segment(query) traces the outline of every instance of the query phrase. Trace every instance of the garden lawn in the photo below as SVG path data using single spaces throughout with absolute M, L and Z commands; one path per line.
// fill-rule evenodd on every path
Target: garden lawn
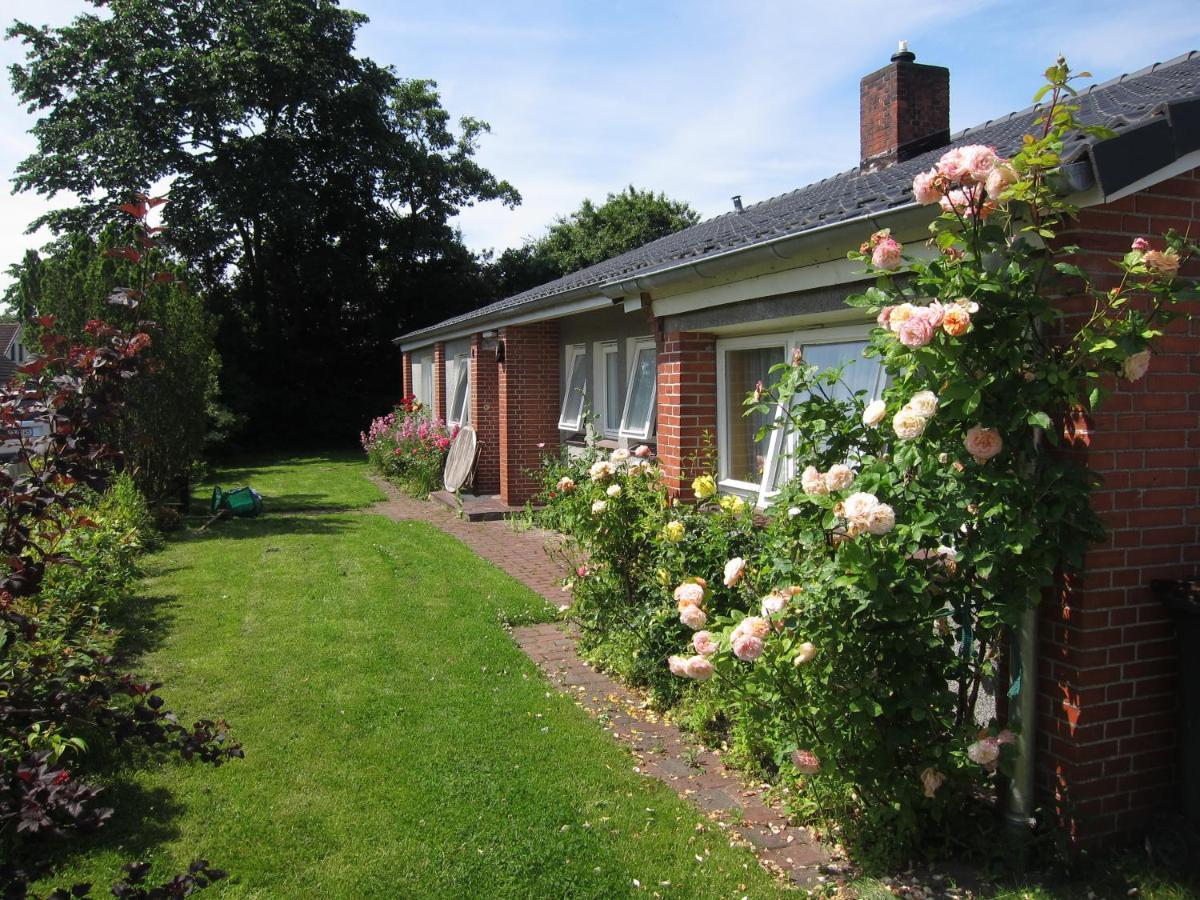
M 118 812 L 107 828 L 72 845 L 57 876 L 42 886 L 88 880 L 106 888 L 130 859 L 148 858 L 163 877 L 201 856 L 232 874 L 209 894 L 233 897 L 679 897 L 771 897 L 783 891 L 744 849 L 732 849 L 721 831 L 660 783 L 635 774 L 633 757 L 547 682 L 513 642 L 501 623 L 546 620 L 544 601 L 429 524 L 391 521 L 369 513 L 312 511 L 360 506 L 380 497 L 359 464 L 336 458 L 310 456 L 213 473 L 223 487 L 248 482 L 267 495 L 267 514 L 260 519 L 227 521 L 174 538 L 150 560 L 144 595 L 128 611 L 130 646 L 143 649 L 136 668 L 167 685 L 162 692 L 182 717 L 224 716 L 247 755 L 220 768 L 154 760 L 118 774 L 111 789 Z

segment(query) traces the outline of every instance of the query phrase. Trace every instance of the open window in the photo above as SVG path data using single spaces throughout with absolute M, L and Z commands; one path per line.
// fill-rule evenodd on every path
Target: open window
M 624 373 L 621 363 L 620 345 L 616 340 L 594 344 L 594 363 L 595 405 L 598 414 L 600 429 L 605 438 L 615 439 L 619 436 L 625 396 L 624 383 Z
M 881 396 L 887 375 L 878 358 L 864 358 L 868 327 L 860 326 L 814 329 L 792 333 L 730 339 L 718 342 L 718 401 L 720 481 L 723 488 L 755 497 L 763 507 L 785 482 L 796 476 L 796 461 L 792 458 L 793 442 L 783 429 L 773 429 L 757 440 L 758 431 L 785 413 L 779 407 L 769 416 L 757 412 L 745 415 L 744 400 L 759 380 L 769 385 L 776 379 L 768 374 L 770 367 L 791 358 L 792 351 L 800 349 L 806 364 L 823 369 L 845 365 L 841 382 L 832 389 L 834 398 L 847 399 L 859 391 L 866 391 L 868 401 Z
M 558 428 L 563 431 L 576 432 L 583 427 L 583 412 L 587 401 L 588 380 L 586 345 L 567 345 L 565 368 L 566 378 Z
M 447 383 L 448 387 L 447 410 L 447 423 L 453 426 L 464 426 L 470 423 L 470 358 L 468 354 L 459 354 L 454 359 L 447 362 Z
M 619 433 L 621 437 L 647 441 L 653 435 L 655 426 L 657 369 L 654 339 L 640 339 L 633 342 L 630 355 L 631 359 L 627 389 Z

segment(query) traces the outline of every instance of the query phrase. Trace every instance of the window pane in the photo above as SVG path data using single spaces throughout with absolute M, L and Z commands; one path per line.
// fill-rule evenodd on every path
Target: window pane
M 469 360 L 463 359 L 456 362 L 454 369 L 454 386 L 451 396 L 452 400 L 449 417 L 452 422 L 461 424 L 466 421 L 467 397 L 469 381 Z
M 879 358 L 866 358 L 862 355 L 867 344 L 865 340 L 848 342 L 811 345 L 804 347 L 803 353 L 805 362 L 823 369 L 847 364 L 842 374 L 842 381 L 832 389 L 833 396 L 840 400 L 847 400 L 857 391 L 864 390 L 868 392 L 868 400 L 875 398 L 881 365 Z
M 637 351 L 632 379 L 632 386 L 621 430 L 637 435 L 647 436 L 651 428 L 650 420 L 653 412 L 654 391 L 656 378 L 656 357 L 655 348 L 645 347 Z
M 586 365 L 586 354 L 576 351 L 573 355 L 572 366 L 566 388 L 560 419 L 560 425 L 570 428 L 579 428 L 587 388 Z
M 620 359 L 620 354 L 614 350 L 609 350 L 604 353 L 605 379 L 605 394 L 604 427 L 610 431 L 615 431 L 619 428 L 624 397 Z
M 725 385 L 729 420 L 726 424 L 728 436 L 728 452 L 724 474 L 726 478 L 758 484 L 762 479 L 770 438 L 769 432 L 761 441 L 755 439 L 760 429 L 770 423 L 770 416 L 755 412 L 748 416 L 744 415 L 744 400 L 755 388 L 757 381 L 770 382 L 769 368 L 784 361 L 785 347 L 774 347 L 727 351 L 725 357 L 726 381 Z

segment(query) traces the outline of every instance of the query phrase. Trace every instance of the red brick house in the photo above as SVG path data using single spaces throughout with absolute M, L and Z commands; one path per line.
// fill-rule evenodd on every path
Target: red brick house
M 842 302 L 863 278 L 845 253 L 885 226 L 918 254 L 934 211 L 912 201 L 911 180 L 955 143 L 990 144 L 1008 156 L 1037 116 L 1036 108 L 1013 113 L 955 135 L 949 133 L 949 73 L 903 51 L 861 83 L 861 166 L 787 194 L 735 210 L 587 269 L 402 337 L 404 386 L 449 420 L 474 424 L 483 443 L 477 486 L 511 504 L 522 504 L 537 487 L 527 474 L 547 447 L 580 440 L 586 409 L 593 412 L 599 437 L 618 444 L 655 443 L 670 489 L 686 493 L 697 461 L 713 443 L 721 488 L 768 503 L 774 486 L 794 474 L 779 435 L 755 442 L 759 423 L 742 417 L 741 398 L 797 346 L 811 364 L 855 362 L 848 373 L 857 388 L 883 389 L 878 364 L 860 357 L 871 324 Z M 1089 554 L 1085 575 L 1066 595 L 1043 605 L 1038 688 L 1038 786 L 1057 801 L 1073 836 L 1082 844 L 1145 825 L 1174 808 L 1177 779 L 1176 653 L 1172 620 L 1149 590 L 1151 579 L 1200 576 L 1200 320 L 1179 320 L 1160 343 L 1148 378 L 1119 387 L 1089 427 L 1088 459 L 1105 483 L 1094 499 L 1109 528 L 1108 541 Z M 1091 88 L 1077 99 L 1083 122 L 1111 126 L 1119 135 L 1104 142 L 1081 140 L 1067 151 L 1066 182 L 1082 212 L 1070 239 L 1081 247 L 1081 264 L 1104 279 L 1134 237 L 1174 229 L 1200 234 L 1200 55 L 1195 52 Z

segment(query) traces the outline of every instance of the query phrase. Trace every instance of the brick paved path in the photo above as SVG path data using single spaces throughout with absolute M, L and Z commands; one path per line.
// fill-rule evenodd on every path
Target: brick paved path
M 570 628 L 555 623 L 513 629 L 516 642 L 561 690 L 569 694 L 635 755 L 637 772 L 662 781 L 711 815 L 732 840 L 749 843 L 764 866 L 786 875 L 800 885 L 815 885 L 819 866 L 828 861 L 825 852 L 805 829 L 792 827 L 778 810 L 762 802 L 759 788 L 743 786 L 736 772 L 726 769 L 717 753 L 698 746 L 672 725 L 657 720 L 637 694 L 580 660 Z M 546 551 L 561 540 L 554 533 L 536 529 L 517 531 L 506 521 L 467 523 L 442 506 L 405 496 L 389 483 L 372 478 L 390 497 L 370 510 L 398 520 L 419 520 L 434 524 L 559 607 L 569 598 L 560 591 L 562 572 Z

